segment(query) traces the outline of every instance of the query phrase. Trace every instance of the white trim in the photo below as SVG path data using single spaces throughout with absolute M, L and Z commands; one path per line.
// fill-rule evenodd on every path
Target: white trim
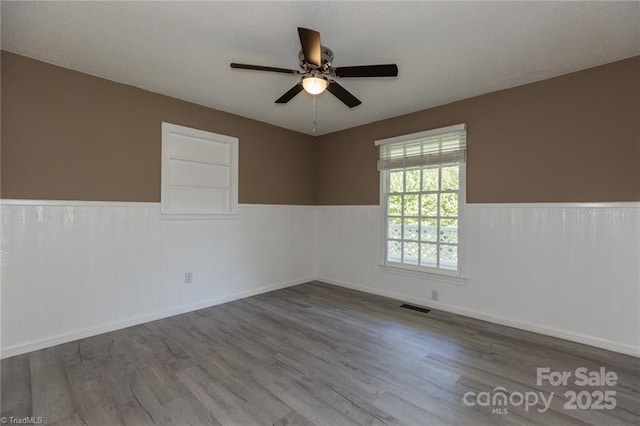
M 89 337 L 161 319 L 197 310 L 206 308 L 260 294 L 313 281 L 313 277 L 300 279 L 266 286 L 244 291 L 221 297 L 204 300 L 194 304 L 188 305 L 122 320 L 75 332 L 72 332 L 50 338 L 39 339 L 33 341 L 0 349 L 0 359 L 9 357 Z
M 323 277 L 309 277 L 283 283 L 266 286 L 233 294 L 218 298 L 208 299 L 194 304 L 114 322 L 89 329 L 68 333 L 50 338 L 41 339 L 1 349 L 0 354 L 1 359 L 109 332 L 213 306 L 276 290 L 314 281 L 318 281 L 337 286 L 364 292 L 447 312 L 539 334 L 588 345 L 633 356 L 640 357 L 640 347 L 633 346 L 591 336 L 514 320 L 437 302 L 422 298 L 413 297 L 393 292 Z
M 541 203 L 473 203 L 465 202 L 465 208 L 553 208 L 640 208 L 640 202 L 632 201 L 626 202 L 573 202 Z M 380 204 L 352 205 L 317 205 L 311 207 L 328 209 L 333 208 L 347 208 L 354 209 L 377 208 L 381 208 Z
M 640 208 L 640 201 L 624 201 L 622 202 L 583 202 L 529 203 L 473 203 L 465 202 L 465 208 L 553 208 Z M 326 209 L 333 208 L 350 208 L 354 209 L 373 208 L 382 208 L 379 204 L 354 205 L 344 204 L 338 204 L 334 205 L 317 205 L 313 207 Z
M 526 322 L 518 321 L 503 317 L 491 315 L 476 311 L 441 303 L 426 299 L 407 296 L 397 293 L 369 287 L 357 284 L 340 281 L 319 277 L 317 281 L 394 299 L 401 301 L 413 303 L 427 307 L 447 312 L 514 328 L 561 339 L 592 346 L 637 357 L 640 357 L 640 347 L 620 343 L 587 335 L 567 331 L 555 328 L 541 326 Z
M 245 207 L 251 207 L 274 208 L 279 208 L 283 207 L 290 208 L 315 208 L 319 206 L 312 205 L 290 204 L 260 204 L 244 203 L 240 203 L 239 206 L 240 208 Z
M 145 208 L 160 207 L 160 202 L 136 202 L 114 201 L 88 201 L 66 200 L 42 200 L 20 199 L 0 199 L 0 205 L 32 206 L 71 207 L 120 207 Z
M 377 204 L 375 205 L 368 205 L 370 204 L 362 205 L 343 205 L 338 204 L 334 205 L 317 205 L 311 206 L 317 209 L 327 209 L 338 208 L 359 209 L 363 209 L 380 208 L 381 206 Z
M 467 125 L 464 123 L 448 126 L 410 134 L 403 135 L 374 141 L 376 146 L 384 145 L 393 143 L 407 141 L 413 139 L 438 135 L 451 132 L 465 130 Z
M 124 207 L 141 208 L 160 207 L 160 202 L 150 202 L 108 201 L 57 200 L 27 199 L 14 199 L 0 198 L 0 205 L 32 206 L 93 207 Z M 628 202 L 581 202 L 531 203 L 465 203 L 465 208 L 640 208 L 640 202 L 634 201 Z M 264 207 L 311 208 L 323 209 L 340 208 L 358 209 L 379 208 L 382 207 L 378 204 L 354 205 L 322 205 L 280 204 L 265 204 L 239 203 L 238 206 Z
M 471 208 L 640 208 L 640 202 L 632 201 L 634 202 L 559 202 L 555 203 L 551 202 L 545 203 L 466 203 L 466 207 Z
M 20 199 L 0 199 L 0 205 L 15 206 L 25 206 L 80 207 L 120 207 L 143 208 L 149 208 L 160 207 L 160 202 L 137 202 L 115 201 L 89 201 L 67 200 L 42 200 Z M 286 207 L 287 208 L 309 208 L 326 207 L 324 206 L 309 205 L 289 204 L 264 204 L 238 203 L 239 208 L 253 207 L 276 208 Z M 328 207 L 334 206 L 325 206 Z
M 384 272 L 407 276 L 420 279 L 434 281 L 439 281 L 445 283 L 459 285 L 466 285 L 467 281 L 467 277 L 454 272 L 447 274 L 444 270 L 440 271 L 434 268 L 433 272 L 424 268 L 411 268 L 410 265 L 395 266 L 390 264 L 379 263 L 378 266 Z

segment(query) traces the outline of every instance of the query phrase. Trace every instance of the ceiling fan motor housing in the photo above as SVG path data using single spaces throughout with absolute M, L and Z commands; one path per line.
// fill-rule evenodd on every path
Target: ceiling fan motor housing
M 307 73 L 314 71 L 317 71 L 321 73 L 328 73 L 331 69 L 332 64 L 334 57 L 333 51 L 325 46 L 321 46 L 321 65 L 317 66 L 306 61 L 303 50 L 299 50 L 298 57 L 300 63 L 300 67 Z

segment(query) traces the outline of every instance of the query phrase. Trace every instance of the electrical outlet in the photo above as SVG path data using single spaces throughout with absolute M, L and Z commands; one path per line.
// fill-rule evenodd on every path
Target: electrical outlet
M 186 272 L 185 275 L 185 281 L 184 279 L 185 284 L 189 284 L 193 282 L 193 273 L 191 272 Z
M 437 302 L 439 299 L 439 291 L 437 290 L 432 290 L 431 293 L 431 298 L 432 300 Z

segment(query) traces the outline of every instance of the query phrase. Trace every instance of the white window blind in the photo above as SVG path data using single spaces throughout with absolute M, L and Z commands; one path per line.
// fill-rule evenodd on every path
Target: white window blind
M 379 165 L 381 182 L 380 187 L 380 197 L 384 222 L 383 265 L 399 268 L 457 277 L 464 276 L 464 224 L 466 124 L 452 126 L 376 141 L 380 151 Z
M 466 151 L 466 124 L 460 124 L 452 126 L 375 142 L 380 148 L 380 155 L 378 163 L 378 170 L 384 170 L 456 162 L 464 162 Z

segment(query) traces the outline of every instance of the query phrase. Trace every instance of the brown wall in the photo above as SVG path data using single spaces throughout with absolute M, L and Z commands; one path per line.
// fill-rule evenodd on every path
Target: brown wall
M 379 176 L 376 169 L 377 153 L 374 140 L 460 123 L 467 123 L 467 201 L 476 203 L 640 201 L 640 56 L 626 60 L 547 80 L 481 96 L 319 137 L 317 168 L 317 204 L 379 204 Z
M 316 138 L 270 125 L 44 63 L 2 51 L 2 121 L 1 190 L 3 198 L 124 201 L 160 201 L 160 179 L 161 121 L 237 136 L 240 140 L 240 174 L 239 199 L 241 203 L 297 204 L 379 204 L 376 140 L 464 122 L 468 124 L 467 202 L 561 202 L 640 201 L 640 56 L 619 62 L 402 116 Z
M 238 137 L 240 141 L 239 168 L 239 202 L 244 203 L 294 204 L 315 204 L 313 168 L 316 142 L 313 137 L 277 127 L 41 62 L 7 52 L 2 52 L 2 123 L 1 190 L 3 198 L 73 200 L 134 201 L 160 201 L 161 125 L 163 121 Z

